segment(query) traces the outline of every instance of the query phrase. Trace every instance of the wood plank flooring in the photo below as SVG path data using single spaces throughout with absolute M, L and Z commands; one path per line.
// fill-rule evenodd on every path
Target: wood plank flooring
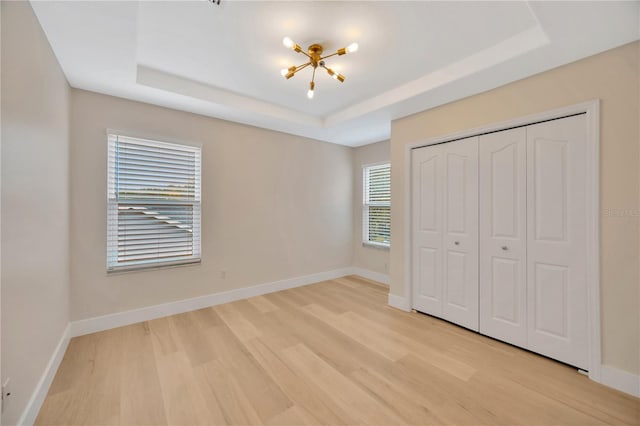
M 88 335 L 72 339 L 35 424 L 42 425 L 164 425 L 232 424 L 237 425 L 350 425 L 359 424 L 382 425 L 410 424 L 423 425 L 541 425 L 640 424 L 640 400 L 597 384 L 569 367 L 425 315 L 402 312 L 386 306 L 388 288 L 367 280 L 352 276 Z

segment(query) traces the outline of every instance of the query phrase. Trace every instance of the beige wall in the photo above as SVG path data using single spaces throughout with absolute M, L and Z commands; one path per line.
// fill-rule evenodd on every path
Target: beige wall
M 352 149 L 340 146 L 117 98 L 73 89 L 71 105 L 71 272 L 72 280 L 71 319 L 76 320 L 137 308 L 350 266 L 352 253 Z M 105 273 L 106 221 L 107 129 L 117 129 L 126 134 L 168 141 L 202 143 L 202 264 L 193 266 L 111 275 Z M 221 270 L 226 270 L 226 279 L 221 278 Z
M 68 244 L 69 198 L 68 156 L 69 152 L 69 87 L 28 2 L 2 2 L 1 82 L 2 86 L 2 186 L 1 193 L 2 297 L 1 319 L 2 347 L 1 381 L 11 378 L 12 392 L 1 422 L 7 425 L 16 424 L 64 331 L 69 319 L 69 248 Z
M 403 297 L 404 263 L 407 255 L 404 251 L 404 205 L 403 200 L 405 184 L 405 146 L 410 143 L 594 99 L 601 99 L 601 248 L 601 294 L 603 362 L 632 373 L 640 373 L 640 289 L 639 264 L 640 216 L 631 214 L 620 217 L 605 216 L 606 209 L 626 209 L 631 212 L 638 212 L 640 191 L 639 160 L 640 136 L 638 123 L 640 119 L 639 98 L 639 43 L 636 42 L 490 91 L 392 122 L 391 146 L 393 208 L 392 213 L 393 244 L 391 250 L 391 293 Z
M 362 146 L 354 149 L 353 156 L 353 167 L 354 175 L 353 186 L 354 190 L 353 197 L 353 266 L 365 269 L 387 275 L 389 272 L 389 249 L 362 245 L 363 233 L 362 229 L 363 217 L 362 202 L 363 204 L 363 188 L 362 167 L 365 165 L 390 161 L 390 141 L 383 141 L 376 143 Z

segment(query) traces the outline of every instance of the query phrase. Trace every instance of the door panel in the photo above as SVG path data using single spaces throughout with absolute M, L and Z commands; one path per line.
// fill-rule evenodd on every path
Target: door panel
M 447 303 L 460 309 L 466 309 L 467 305 L 465 276 L 467 255 L 466 253 L 448 251 L 447 256 L 447 268 L 446 272 L 447 276 Z
M 536 263 L 534 267 L 535 271 L 534 291 L 535 297 L 534 305 L 536 309 L 535 314 L 536 323 L 535 328 L 536 332 L 544 333 L 556 338 L 567 339 L 568 321 L 568 316 L 569 310 L 567 297 L 568 289 L 568 268 L 564 266 L 552 265 L 540 263 Z
M 516 284 L 520 282 L 521 265 L 519 261 L 497 257 L 493 257 L 491 267 L 491 304 L 489 313 L 490 319 L 499 321 L 502 323 L 506 322 L 510 325 L 517 327 L 523 322 L 520 300 L 523 292 Z M 526 330 L 523 331 L 526 339 Z
M 562 140 L 547 139 L 543 137 L 537 137 L 532 140 L 534 154 L 533 171 L 535 177 L 534 190 L 535 219 L 534 223 L 536 240 L 541 241 L 561 241 L 566 242 L 567 236 L 567 186 L 568 182 L 567 175 L 569 168 L 567 154 L 568 141 Z
M 419 285 L 419 296 L 421 297 L 427 298 L 435 302 L 439 301 L 441 292 L 437 273 L 439 269 L 439 250 L 427 247 L 420 249 L 419 272 L 420 276 L 418 281 Z
M 418 310 L 436 316 L 442 317 L 442 269 L 443 255 L 442 210 L 441 206 L 442 194 L 442 151 L 439 145 L 412 150 L 412 254 L 412 293 L 413 307 Z
M 480 196 L 480 287 L 479 292 L 480 314 L 480 332 L 487 335 L 524 347 L 527 341 L 526 280 L 526 128 L 517 128 L 481 136 L 479 140 Z
M 588 369 L 588 360 L 586 264 L 586 183 L 586 115 L 580 115 L 538 124 L 527 127 L 527 193 L 530 215 L 527 234 L 528 328 L 528 348 L 564 362 L 584 369 Z
M 521 207 L 518 203 L 521 197 L 518 184 L 523 183 L 523 170 L 525 166 L 523 162 L 524 144 L 524 133 L 520 131 L 514 131 L 507 134 L 492 135 L 491 140 L 497 141 L 498 147 L 492 146 L 493 151 L 488 152 L 489 158 L 482 158 L 482 167 L 488 167 L 491 205 L 495 208 L 491 208 L 491 236 L 501 238 L 520 238 L 523 234 L 520 229 L 523 222 Z M 488 141 L 484 149 L 490 149 Z M 503 141 L 506 136 L 506 145 Z
M 444 260 L 443 293 L 443 318 L 478 332 L 478 136 L 440 145 L 445 159 L 444 184 L 443 192 L 445 199 L 443 216 L 444 226 L 444 246 L 447 254 Z
M 439 232 L 438 228 L 440 221 L 438 209 L 438 189 L 439 179 L 438 175 L 439 169 L 439 157 L 436 155 L 428 158 L 419 164 L 419 180 L 420 184 L 419 191 L 419 204 L 420 208 L 419 213 L 419 230 L 424 231 Z
M 446 162 L 446 177 L 445 181 L 446 193 L 446 207 L 445 205 L 447 231 L 450 233 L 459 233 L 466 234 L 467 229 L 465 204 L 467 196 L 467 180 L 471 177 L 467 176 L 470 161 L 467 155 L 462 155 L 456 152 L 445 152 Z M 445 151 L 449 151 L 452 147 L 444 145 Z M 458 143 L 454 141 L 452 144 Z

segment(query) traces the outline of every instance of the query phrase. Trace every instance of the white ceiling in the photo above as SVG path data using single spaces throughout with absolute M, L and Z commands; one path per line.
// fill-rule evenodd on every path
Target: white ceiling
M 341 144 L 356 146 L 389 138 L 391 120 L 490 89 L 629 42 L 640 38 L 640 2 L 480 2 L 380 1 L 364 2 L 302 1 L 254 1 L 222 0 L 220 6 L 203 1 L 97 1 L 32 1 L 32 5 L 71 86 Z M 328 59 L 326 64 L 348 77 L 342 85 L 324 73 L 317 74 L 314 100 L 305 97 L 312 70 L 304 70 L 288 81 L 280 76 L 279 69 L 304 62 L 303 56 L 283 47 L 281 40 L 286 34 L 303 47 L 320 42 L 328 52 L 357 41 L 361 48 L 355 53 Z

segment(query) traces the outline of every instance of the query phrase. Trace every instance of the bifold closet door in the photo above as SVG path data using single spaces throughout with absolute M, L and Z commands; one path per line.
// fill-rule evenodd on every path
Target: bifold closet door
M 415 309 L 440 317 L 473 330 L 478 330 L 478 136 L 461 140 L 414 150 L 412 154 L 413 246 L 413 305 Z
M 583 114 L 413 150 L 412 155 L 412 267 L 413 308 L 583 369 L 588 369 L 588 321 L 586 267 L 586 185 L 587 169 L 586 118 Z
M 525 347 L 527 343 L 526 229 L 526 129 L 523 127 L 484 135 L 479 137 L 480 229 L 479 259 L 480 265 L 479 296 L 479 328 L 481 333 L 516 345 Z
M 586 273 L 586 119 L 584 114 L 527 126 L 527 203 L 528 207 L 527 234 L 527 277 L 528 343 L 527 348 L 580 368 L 588 369 L 588 329 Z

